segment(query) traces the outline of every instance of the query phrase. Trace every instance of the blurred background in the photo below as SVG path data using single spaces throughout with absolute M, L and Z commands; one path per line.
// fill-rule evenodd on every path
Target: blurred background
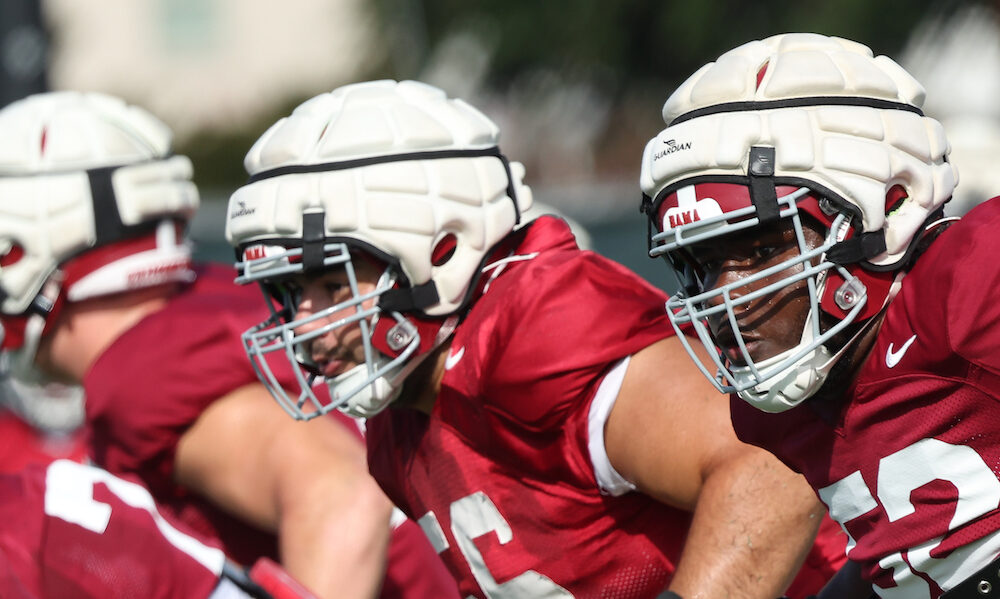
M 201 257 L 229 261 L 232 255 L 221 236 L 224 206 L 229 194 L 246 179 L 241 160 L 252 143 L 268 126 L 305 99 L 348 82 L 377 78 L 421 79 L 474 104 L 501 124 L 503 152 L 527 165 L 528 181 L 541 201 L 579 222 L 589 232 L 592 248 L 629 266 L 660 287 L 669 287 L 664 267 L 645 257 L 646 227 L 639 215 L 638 168 L 643 145 L 663 127 L 659 109 L 671 90 L 698 67 L 743 42 L 789 31 L 810 31 L 854 39 L 898 60 L 928 88 L 927 113 L 945 123 L 961 178 L 954 212 L 1000 192 L 1000 119 L 1000 1 L 848 0 L 806 2 L 786 0 L 613 1 L 581 0 L 298 0 L 52 0 L 3 0 L 0 6 L 0 104 L 46 88 L 109 92 L 150 109 L 175 129 L 177 151 L 192 157 L 205 202 L 191 230 Z

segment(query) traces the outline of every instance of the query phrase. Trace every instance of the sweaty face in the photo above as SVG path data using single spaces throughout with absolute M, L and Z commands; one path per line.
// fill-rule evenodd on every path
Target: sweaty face
M 338 268 L 316 275 L 299 275 L 286 283 L 295 299 L 294 320 L 318 317 L 295 328 L 296 335 L 318 332 L 317 336 L 304 343 L 304 358 L 309 360 L 313 369 L 327 378 L 331 378 L 365 362 L 365 356 L 361 326 L 358 322 L 352 322 L 322 330 L 355 315 L 360 308 L 371 308 L 375 302 L 375 298 L 366 299 L 360 306 L 354 304 L 335 307 L 350 301 L 355 297 L 346 268 Z M 358 295 L 370 294 L 375 288 L 381 272 L 374 264 L 362 259 L 353 260 Z
M 749 230 L 692 247 L 689 256 L 705 291 L 728 289 L 730 299 L 735 302 L 751 293 L 765 288 L 803 271 L 802 263 L 794 264 L 763 277 L 752 279 L 759 273 L 801 256 L 800 242 L 790 220 L 786 219 L 770 225 Z M 732 314 L 750 356 L 756 363 L 773 357 L 800 343 L 809 310 L 809 296 L 806 279 L 779 286 L 745 303 L 733 306 Z M 741 366 L 746 365 L 730 319 L 729 311 L 722 311 L 709 318 L 709 327 L 718 347 L 732 365 Z M 802 229 L 806 249 L 814 249 L 823 243 L 823 237 L 817 228 L 805 224 Z M 724 298 L 714 296 L 707 302 L 711 306 L 723 305 Z

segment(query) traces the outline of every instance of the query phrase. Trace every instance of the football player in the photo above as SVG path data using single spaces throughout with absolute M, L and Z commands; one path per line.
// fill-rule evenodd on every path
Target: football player
M 7 599 L 111 599 L 115 598 L 210 599 L 308 599 L 314 597 L 265 557 L 247 572 L 227 561 L 220 548 L 202 542 L 162 516 L 147 490 L 140 485 L 111 475 L 105 471 L 69 460 L 57 459 L 45 465 L 33 463 L 20 472 L 0 474 L 0 597 Z
M 474 107 L 419 82 L 377 81 L 346 86 L 308 100 L 265 132 L 245 157 L 251 180 L 230 197 L 226 235 L 238 251 L 239 282 L 259 284 L 273 316 L 243 335 L 249 358 L 280 404 L 296 419 L 311 420 L 336 409 L 367 419 L 368 467 L 391 499 L 421 526 L 458 581 L 462 596 L 498 599 L 532 597 L 652 597 L 667 588 L 686 596 L 775 597 L 787 588 L 807 553 L 820 519 L 818 502 L 803 481 L 765 452 L 737 442 L 729 424 L 728 405 L 687 363 L 662 311 L 664 296 L 625 268 L 577 247 L 564 220 L 543 216 L 515 230 L 520 216 L 533 204 L 522 166 L 499 153 L 497 126 Z M 824 535 L 792 590 L 796 597 L 818 588 L 834 570 L 844 535 Z M 296 394 L 276 380 L 270 358 L 283 356 L 292 364 L 301 385 Z
M 90 457 L 109 472 L 135 474 L 164 509 L 207 537 L 220 539 L 226 554 L 239 563 L 251 564 L 264 555 L 281 561 L 291 573 L 322 597 L 371 597 L 383 584 L 391 505 L 365 470 L 364 449 L 355 422 L 324 417 L 303 426 L 284 419 L 246 361 L 238 335 L 266 311 L 252 291 L 235 286 L 229 268 L 193 264 L 182 231 L 199 203 L 188 158 L 171 154 L 169 128 L 147 112 L 106 95 L 59 92 L 29 97 L 0 110 L 0 320 L 3 324 L 4 370 L 23 382 L 49 378 L 83 385 L 86 395 L 86 420 Z M 415 523 L 404 523 L 397 529 L 385 587 L 388 596 L 454 596 L 454 585 Z
M 682 285 L 666 306 L 675 329 L 694 329 L 687 351 L 716 388 L 732 395 L 732 418 L 739 438 L 770 450 L 806 478 L 848 536 L 848 557 L 873 590 L 882 597 L 986 596 L 998 587 L 996 558 L 1000 551 L 1000 329 L 1000 305 L 995 301 L 1000 279 L 1000 201 L 986 202 L 959 222 L 941 217 L 958 179 L 941 125 L 922 113 L 923 87 L 891 59 L 851 41 L 812 34 L 788 34 L 743 44 L 697 71 L 670 96 L 662 109 L 667 128 L 647 144 L 641 170 L 644 206 L 654 228 L 650 254 L 665 257 Z

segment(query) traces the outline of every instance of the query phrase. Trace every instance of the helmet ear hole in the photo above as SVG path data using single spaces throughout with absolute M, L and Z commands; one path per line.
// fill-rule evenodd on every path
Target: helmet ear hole
M 885 214 L 888 215 L 897 210 L 908 197 L 909 195 L 904 187 L 899 184 L 895 184 L 886 192 L 885 210 Z
M 9 248 L 4 255 L 0 256 L 0 268 L 5 267 L 9 267 L 17 263 L 24 257 L 25 252 L 21 244 L 13 243 Z
M 432 251 L 431 260 L 432 265 L 436 267 L 442 266 L 450 260 L 454 254 L 457 246 L 457 238 L 453 233 L 448 233 L 439 240 L 435 245 Z

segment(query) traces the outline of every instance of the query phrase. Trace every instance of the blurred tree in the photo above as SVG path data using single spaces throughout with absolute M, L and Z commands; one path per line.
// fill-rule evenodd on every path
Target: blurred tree
M 603 179 L 635 180 L 637 149 L 662 125 L 658 110 L 671 90 L 702 65 L 741 43 L 788 31 L 807 31 L 849 38 L 869 45 L 876 53 L 898 56 L 913 28 L 930 10 L 951 11 L 974 0 L 817 0 L 813 2 L 786 0 L 715 0 L 650 2 L 646 0 L 499 0 L 375 0 L 385 51 L 380 74 L 398 79 L 411 78 L 425 80 L 473 102 L 498 120 L 505 133 L 505 149 L 527 164 L 536 181 L 551 183 Z
M 651 2 L 642 0 L 377 0 L 370 5 L 378 34 L 371 56 L 365 59 L 376 66 L 359 78 L 419 79 L 440 86 L 453 95 L 466 98 L 496 119 L 503 129 L 505 150 L 526 164 L 534 182 L 559 185 L 599 180 L 634 181 L 638 168 L 637 153 L 648 138 L 662 127 L 658 109 L 671 90 L 699 67 L 740 43 L 787 31 L 809 31 L 849 38 L 869 45 L 877 53 L 898 57 L 914 27 L 930 11 L 950 13 L 967 4 L 1000 0 L 796 0 L 712 0 Z M 257 126 L 241 131 L 205 132 L 177 149 L 192 156 L 199 166 L 196 178 L 201 185 L 228 192 L 245 179 L 241 159 L 254 139 L 302 98 L 292 98 Z
M 496 41 L 488 83 L 495 86 L 507 85 L 525 70 L 539 66 L 610 73 L 620 82 L 655 80 L 675 82 L 726 50 L 743 42 L 789 31 L 808 31 L 845 37 L 868 44 L 879 53 L 893 55 L 901 49 L 914 25 L 922 18 L 929 7 L 943 4 L 929 0 L 820 0 L 813 2 L 786 0 L 747 2 L 743 0 L 718 0 L 651 2 L 644 0 L 484 0 L 476 3 L 465 0 L 376 0 L 382 22 L 398 35 L 385 36 L 392 48 L 387 56 L 397 77 L 419 76 L 422 62 L 435 47 L 458 32 L 470 32 Z M 944 5 L 962 4 L 953 0 Z

